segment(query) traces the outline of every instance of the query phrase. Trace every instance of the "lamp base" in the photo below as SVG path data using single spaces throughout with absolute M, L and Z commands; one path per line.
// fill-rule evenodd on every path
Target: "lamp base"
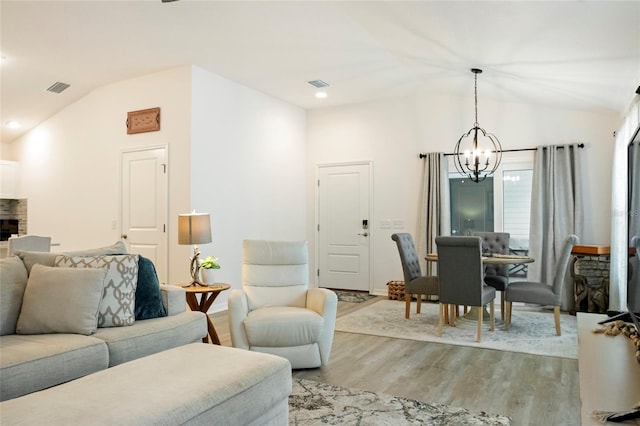
M 190 263 L 190 273 L 192 280 L 190 284 L 183 287 L 198 286 L 208 286 L 199 280 L 200 274 L 200 266 L 199 257 L 200 253 L 197 245 L 194 245 L 194 255 Z

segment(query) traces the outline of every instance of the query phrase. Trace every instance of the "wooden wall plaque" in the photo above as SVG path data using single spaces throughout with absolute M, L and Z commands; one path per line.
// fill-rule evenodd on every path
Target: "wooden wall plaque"
M 126 124 L 127 124 L 127 134 L 132 134 L 155 131 L 160 131 L 160 107 L 128 112 Z

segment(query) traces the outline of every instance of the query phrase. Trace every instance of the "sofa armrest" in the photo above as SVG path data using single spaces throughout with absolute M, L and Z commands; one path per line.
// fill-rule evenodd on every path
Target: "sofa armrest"
M 230 293 L 228 299 L 229 326 L 231 337 L 233 347 L 248 350 L 249 346 L 248 340 L 244 328 L 243 322 L 249 312 L 247 296 L 243 290 L 237 289 L 233 289 Z
M 178 286 L 164 285 L 161 284 L 160 287 L 162 298 L 163 303 L 167 312 L 167 315 L 170 316 L 178 314 L 184 312 L 186 309 L 186 293 L 184 289 Z

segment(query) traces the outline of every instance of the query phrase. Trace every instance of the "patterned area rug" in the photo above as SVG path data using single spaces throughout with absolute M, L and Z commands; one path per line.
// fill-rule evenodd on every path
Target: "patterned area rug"
M 335 290 L 339 301 L 354 303 L 361 303 L 376 297 L 367 293 L 361 292 L 354 292 L 338 290 Z
M 577 359 L 577 328 L 576 317 L 566 314 L 561 315 L 561 335 L 556 337 L 553 312 L 537 308 L 519 307 L 514 306 L 510 331 L 504 331 L 502 322 L 498 321 L 500 317 L 499 307 L 496 307 L 496 323 L 495 330 L 491 332 L 487 321 L 482 331 L 482 342 L 476 342 L 477 320 L 459 320 L 456 327 L 444 325 L 442 338 L 437 336 L 438 322 L 438 304 L 422 303 L 422 314 L 416 314 L 415 302 L 412 303 L 410 320 L 404 318 L 405 303 L 389 300 L 382 300 L 345 316 L 338 318 L 336 324 L 336 331 L 356 333 L 467 346 L 566 358 Z
M 434 404 L 372 392 L 340 387 L 302 379 L 293 379 L 293 392 L 289 398 L 289 425 L 296 425 L 415 425 L 510 425 L 511 421 L 508 417 L 463 409 L 440 404 Z

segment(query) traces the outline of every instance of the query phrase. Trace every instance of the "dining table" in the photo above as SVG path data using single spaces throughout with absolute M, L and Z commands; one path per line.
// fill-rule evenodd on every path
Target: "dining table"
M 536 260 L 528 256 L 524 255 L 491 253 L 486 253 L 482 255 L 482 260 L 483 264 L 491 264 L 495 265 L 510 264 L 525 264 L 532 263 Z M 479 307 L 470 307 L 469 311 L 462 317 L 472 321 L 477 321 Z M 430 262 L 438 262 L 438 257 L 437 253 L 427 253 L 425 259 Z M 484 306 L 483 321 L 489 321 L 489 313 Z

